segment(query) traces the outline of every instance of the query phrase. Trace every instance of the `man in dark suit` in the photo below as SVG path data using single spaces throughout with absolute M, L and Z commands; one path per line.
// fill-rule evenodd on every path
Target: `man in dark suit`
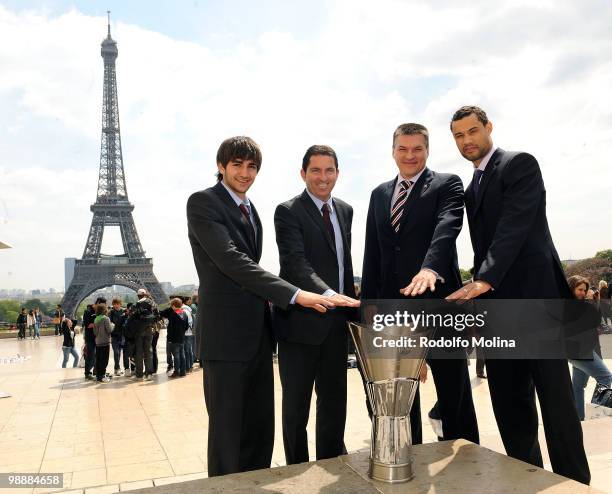
M 371 194 L 367 220 L 362 283 L 362 299 L 398 299 L 401 295 L 422 298 L 443 298 L 461 286 L 455 241 L 461 230 L 463 218 L 463 187 L 460 179 L 455 175 L 434 172 L 426 167 L 428 155 L 428 130 L 420 124 L 402 124 L 394 132 L 392 154 L 399 170 L 397 177 L 378 186 Z M 427 359 L 432 372 L 438 397 L 438 407 L 446 440 L 462 438 L 478 443 L 479 437 L 466 360 L 465 356 L 453 359 Z M 418 390 L 411 412 L 412 439 L 414 444 L 422 443 L 422 431 L 419 394 Z
M 279 371 L 283 390 L 282 413 L 284 446 L 287 465 L 309 461 L 307 427 L 313 384 L 317 395 L 316 432 L 316 460 L 335 457 L 346 453 L 343 440 L 346 415 L 347 329 L 346 322 L 349 309 L 339 308 L 322 315 L 294 305 L 286 311 L 280 309 L 276 311 Z M 278 206 L 275 213 L 276 240 L 279 247 L 280 277 L 303 289 L 328 296 L 337 301 L 344 301 L 356 306 L 359 302 L 355 298 L 351 254 L 351 228 L 353 211 L 351 206 L 331 195 L 339 173 L 336 153 L 330 146 L 314 145 L 309 148 L 303 158 L 301 175 L 307 187 L 302 194 Z
M 545 211 L 545 189 L 539 165 L 534 157 L 526 153 L 513 153 L 494 147 L 491 136 L 492 125 L 484 111 L 476 106 L 467 106 L 459 109 L 451 119 L 451 130 L 460 153 L 475 166 L 474 177 L 464 194 L 474 255 L 474 281 L 451 295 L 447 299 L 470 299 L 480 296 L 497 299 L 547 299 L 570 298 L 570 293 L 559 258 L 551 237 Z M 487 359 L 489 386 L 493 408 L 507 455 L 541 467 L 543 463 L 538 440 L 538 419 L 534 390 L 538 394 L 550 459 L 554 472 L 587 484 L 591 479 L 584 449 L 581 427 L 573 401 L 568 365 L 566 360 L 515 360 Z
M 200 283 L 199 294 L 201 315 L 198 319 L 201 342 L 200 354 L 203 366 L 205 401 L 209 417 L 208 440 L 208 474 L 212 476 L 269 467 L 273 450 L 274 430 L 273 374 L 272 367 L 272 340 L 268 301 L 285 308 L 294 303 L 323 312 L 336 305 L 330 298 L 302 290 L 261 268 L 258 264 L 262 251 L 262 225 L 256 210 L 246 196 L 261 166 L 261 153 L 256 143 L 248 137 L 234 137 L 222 142 L 217 154 L 218 183 L 213 187 L 195 193 L 188 199 L 187 212 L 189 238 Z

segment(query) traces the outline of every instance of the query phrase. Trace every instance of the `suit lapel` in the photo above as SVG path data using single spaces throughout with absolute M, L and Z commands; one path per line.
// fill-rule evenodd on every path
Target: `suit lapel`
M 333 201 L 335 211 L 337 215 L 338 220 L 340 227 L 344 250 L 345 256 L 345 260 L 347 257 L 346 255 L 348 251 L 350 254 L 350 247 L 348 242 L 347 233 L 347 220 L 345 216 L 346 212 L 344 208 L 341 208 L 337 202 Z
M 246 219 L 232 197 L 222 184 L 219 181 L 213 188 L 213 189 L 221 199 L 226 206 L 230 217 L 238 234 L 241 236 L 244 244 L 247 248 L 252 259 L 255 259 L 256 250 L 252 240 L 252 233 L 248 231 L 249 226 L 246 222 Z
M 308 194 L 308 193 L 305 189 L 300 198 L 305 209 L 315 222 L 321 231 L 329 246 L 332 251 L 336 254 L 335 242 L 331 239 L 326 227 L 321 213 L 313 201 Z
M 433 173 L 426 167 L 418 180 L 414 183 L 404 206 L 404 211 L 400 220 L 399 234 L 404 229 L 406 225 L 414 215 L 412 213 L 416 203 L 423 193 L 427 191 L 433 178 Z
M 488 162 L 482 177 L 479 188 L 478 195 L 475 199 L 474 211 L 473 215 L 476 215 L 482 203 L 482 200 L 487 186 L 490 180 L 492 175 L 495 173 L 495 169 L 499 163 L 504 152 L 502 149 L 498 148 L 493 154 Z M 471 187 L 469 192 L 473 194 L 473 185 L 471 182 L 470 187 Z
M 383 222 L 382 222 L 391 233 L 396 234 L 391 225 L 391 219 L 390 214 L 392 206 L 392 199 L 396 184 L 397 180 L 397 176 L 395 179 L 388 182 L 384 184 L 382 194 L 382 202 L 383 200 L 382 210 Z
M 474 211 L 474 206 L 473 185 L 471 181 L 464 192 L 464 200 L 466 208 L 467 213 L 470 218 L 473 217 Z

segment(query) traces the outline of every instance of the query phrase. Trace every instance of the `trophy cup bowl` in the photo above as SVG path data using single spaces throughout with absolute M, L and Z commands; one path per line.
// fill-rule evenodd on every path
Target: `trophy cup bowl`
M 390 483 L 399 483 L 411 480 L 414 476 L 411 452 L 412 440 L 409 414 L 418 386 L 420 371 L 426 356 L 427 348 L 416 345 L 412 347 L 403 346 L 385 347 L 376 346 L 373 341 L 377 337 L 382 337 L 387 340 L 401 340 L 405 337 L 415 339 L 416 335 L 431 338 L 435 330 L 419 329 L 408 326 L 387 326 L 381 331 L 376 331 L 366 325 L 349 322 L 349 329 L 355 344 L 357 355 L 366 383 L 367 395 L 373 415 L 372 424 L 369 475 L 374 480 Z

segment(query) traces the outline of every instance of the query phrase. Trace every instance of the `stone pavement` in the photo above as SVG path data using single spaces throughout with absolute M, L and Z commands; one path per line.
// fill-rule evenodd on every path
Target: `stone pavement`
M 12 394 L 11 398 L 0 399 L 0 472 L 64 472 L 64 489 L 103 494 L 206 477 L 206 417 L 202 387 L 202 374 L 199 369 L 184 378 L 169 380 L 165 373 L 165 335 L 161 336 L 158 348 L 161 368 L 153 381 L 145 382 L 119 376 L 107 384 L 84 381 L 82 369 L 61 369 L 61 337 L 48 336 L 36 341 L 0 340 L 0 390 Z M 603 491 L 612 491 L 612 416 L 588 420 L 583 423 L 586 447 L 593 478 L 592 485 Z M 370 424 L 365 408 L 365 400 L 359 374 L 355 369 L 348 371 L 348 414 L 345 441 L 349 453 L 369 447 Z M 472 386 L 483 446 L 504 453 L 490 405 L 487 381 L 473 377 Z M 432 442 L 437 439 L 426 418 L 426 413 L 436 400 L 431 377 L 421 388 L 424 442 Z M 280 382 L 276 374 L 276 436 L 273 460 L 274 467 L 284 464 L 280 418 Z M 314 453 L 314 420 L 310 421 L 311 460 Z M 5 363 L 5 358 L 17 355 L 25 356 L 27 360 Z M 594 384 L 591 379 L 585 395 L 590 396 Z M 33 489 L 21 489 L 18 494 L 28 494 Z M 545 442 L 542 434 L 541 443 L 545 454 Z M 82 338 L 77 336 L 77 346 L 81 346 Z M 473 364 L 470 369 L 472 377 L 475 371 Z M 314 417 L 314 401 L 310 417 Z

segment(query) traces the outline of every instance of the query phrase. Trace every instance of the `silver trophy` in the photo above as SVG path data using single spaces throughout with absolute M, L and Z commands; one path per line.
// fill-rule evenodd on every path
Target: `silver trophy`
M 395 340 L 395 342 L 406 342 L 408 338 L 418 342 L 421 336 L 432 337 L 435 330 L 419 330 L 406 326 L 389 326 L 378 332 L 367 326 L 350 322 L 349 326 L 363 374 L 365 378 L 368 398 L 373 413 L 372 424 L 369 477 L 375 480 L 391 483 L 398 483 L 410 480 L 414 477 L 411 453 L 412 440 L 409 413 L 416 393 L 420 371 L 426 356 L 427 348 L 422 348 L 417 344 L 413 347 L 404 346 L 380 347 L 382 340 Z

